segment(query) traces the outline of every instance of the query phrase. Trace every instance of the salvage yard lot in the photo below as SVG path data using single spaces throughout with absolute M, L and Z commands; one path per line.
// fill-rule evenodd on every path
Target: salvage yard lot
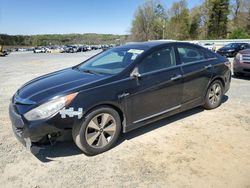
M 98 52 L 93 51 L 74 54 L 52 54 L 14 53 L 0 59 L 0 177 L 1 187 L 45 187 L 49 186 L 58 187 L 94 187 L 98 186 L 111 187 L 235 187 L 250 187 L 250 78 L 232 78 L 231 88 L 224 98 L 223 103 L 219 108 L 209 111 L 197 108 L 149 125 L 123 135 L 118 145 L 111 150 L 93 157 L 88 157 L 81 153 L 72 142 L 59 143 L 43 151 L 36 157 L 29 152 L 17 141 L 12 132 L 8 112 L 8 106 L 10 98 L 21 85 L 33 78 L 57 70 L 75 65 Z

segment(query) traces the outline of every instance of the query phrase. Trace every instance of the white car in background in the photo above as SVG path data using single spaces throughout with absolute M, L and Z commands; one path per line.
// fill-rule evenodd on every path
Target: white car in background
M 33 52 L 36 53 L 46 53 L 46 49 L 42 47 L 42 48 L 41 48 L 38 47 L 34 48 Z
M 210 50 L 215 52 L 216 51 L 216 47 L 214 43 L 205 43 L 201 44 L 202 46 Z
M 45 49 L 45 53 L 51 53 L 53 51 L 49 48 L 43 48 Z
M 51 53 L 51 49 L 44 47 L 37 47 L 35 48 L 34 48 L 33 52 L 36 53 Z

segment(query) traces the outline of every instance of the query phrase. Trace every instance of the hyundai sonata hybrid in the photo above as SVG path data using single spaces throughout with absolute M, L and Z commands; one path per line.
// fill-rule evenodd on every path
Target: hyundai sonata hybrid
M 30 149 L 58 140 L 66 129 L 72 133 L 75 144 L 87 155 L 95 155 L 103 152 L 114 146 L 120 134 L 125 133 L 134 129 L 161 119 L 201 105 L 206 109 L 214 109 L 221 104 L 223 95 L 227 92 L 230 86 L 231 77 L 230 64 L 227 59 L 200 46 L 188 43 L 178 42 L 153 41 L 129 44 L 104 51 L 78 65 L 45 75 L 34 79 L 23 85 L 13 96 L 9 108 L 9 112 L 13 130 L 18 140 Z

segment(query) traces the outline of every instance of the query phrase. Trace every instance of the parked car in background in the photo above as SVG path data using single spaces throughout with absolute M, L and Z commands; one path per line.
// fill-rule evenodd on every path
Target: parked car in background
M 64 48 L 64 52 L 67 53 L 76 53 L 78 48 L 79 47 L 75 46 L 71 45 L 73 46 L 67 46 Z
M 15 48 L 14 47 L 13 52 L 24 52 L 29 50 L 25 48 L 24 48 Z
M 51 53 L 53 51 L 49 48 L 47 47 L 43 48 L 45 49 L 45 53 Z
M 91 51 L 92 49 L 93 48 L 89 45 L 86 46 L 88 51 Z
M 17 90 L 10 102 L 9 113 L 15 135 L 28 148 L 38 147 L 44 144 L 53 143 L 61 136 L 65 130 L 70 130 L 77 146 L 88 155 L 96 155 L 109 149 L 115 145 L 121 132 L 127 132 L 158 120 L 201 105 L 206 109 L 214 109 L 221 105 L 223 95 L 227 92 L 230 86 L 231 77 L 230 64 L 227 59 L 200 46 L 187 43 L 158 41 L 156 42 L 135 43 L 110 49 L 95 56 L 76 66 L 42 76 L 30 81 Z
M 94 50 L 98 50 L 99 49 L 98 45 L 91 45 L 91 49 Z
M 30 47 L 26 49 L 26 50 L 30 52 L 34 51 L 34 47 Z
M 18 48 L 19 53 L 20 52 L 24 52 L 28 50 L 25 48 Z
M 102 45 L 101 47 L 103 51 L 105 51 L 113 47 L 110 46 L 112 45 L 104 44 L 106 45 Z
M 88 48 L 84 45 L 80 46 L 77 47 L 77 52 L 83 52 L 88 51 Z
M 212 51 L 215 51 L 216 49 L 216 47 L 214 43 L 205 43 L 201 45 L 203 46 L 203 47 L 208 49 Z
M 217 54 L 218 53 L 223 56 L 228 57 L 235 57 L 237 53 L 241 50 L 243 50 L 249 48 L 250 48 L 250 44 L 248 43 L 230 43 L 221 48 L 217 50 Z
M 10 52 L 9 50 L 4 50 L 2 45 L 0 45 L 0 56 L 3 57 L 7 56 Z
M 46 53 L 46 49 L 43 47 L 37 47 L 33 49 L 33 52 L 36 53 Z
M 49 53 L 61 53 L 63 50 L 64 49 L 60 46 L 54 45 L 56 46 L 48 46 L 49 51 L 50 49 Z
M 234 75 L 237 76 L 250 75 L 250 48 L 248 49 L 243 50 L 239 52 L 238 52 L 234 60 L 233 65 Z

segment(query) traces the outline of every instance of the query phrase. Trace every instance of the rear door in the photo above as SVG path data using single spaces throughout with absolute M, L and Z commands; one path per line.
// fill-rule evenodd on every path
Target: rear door
M 199 105 L 202 101 L 203 103 L 204 95 L 205 91 L 208 85 L 213 74 L 213 67 L 212 63 L 214 60 L 214 58 L 208 58 L 205 53 L 205 50 L 201 48 L 186 44 L 177 44 L 176 48 L 178 53 L 178 58 L 181 64 L 181 66 L 183 77 L 183 90 L 181 103 L 184 105 L 185 104 L 192 106 Z

